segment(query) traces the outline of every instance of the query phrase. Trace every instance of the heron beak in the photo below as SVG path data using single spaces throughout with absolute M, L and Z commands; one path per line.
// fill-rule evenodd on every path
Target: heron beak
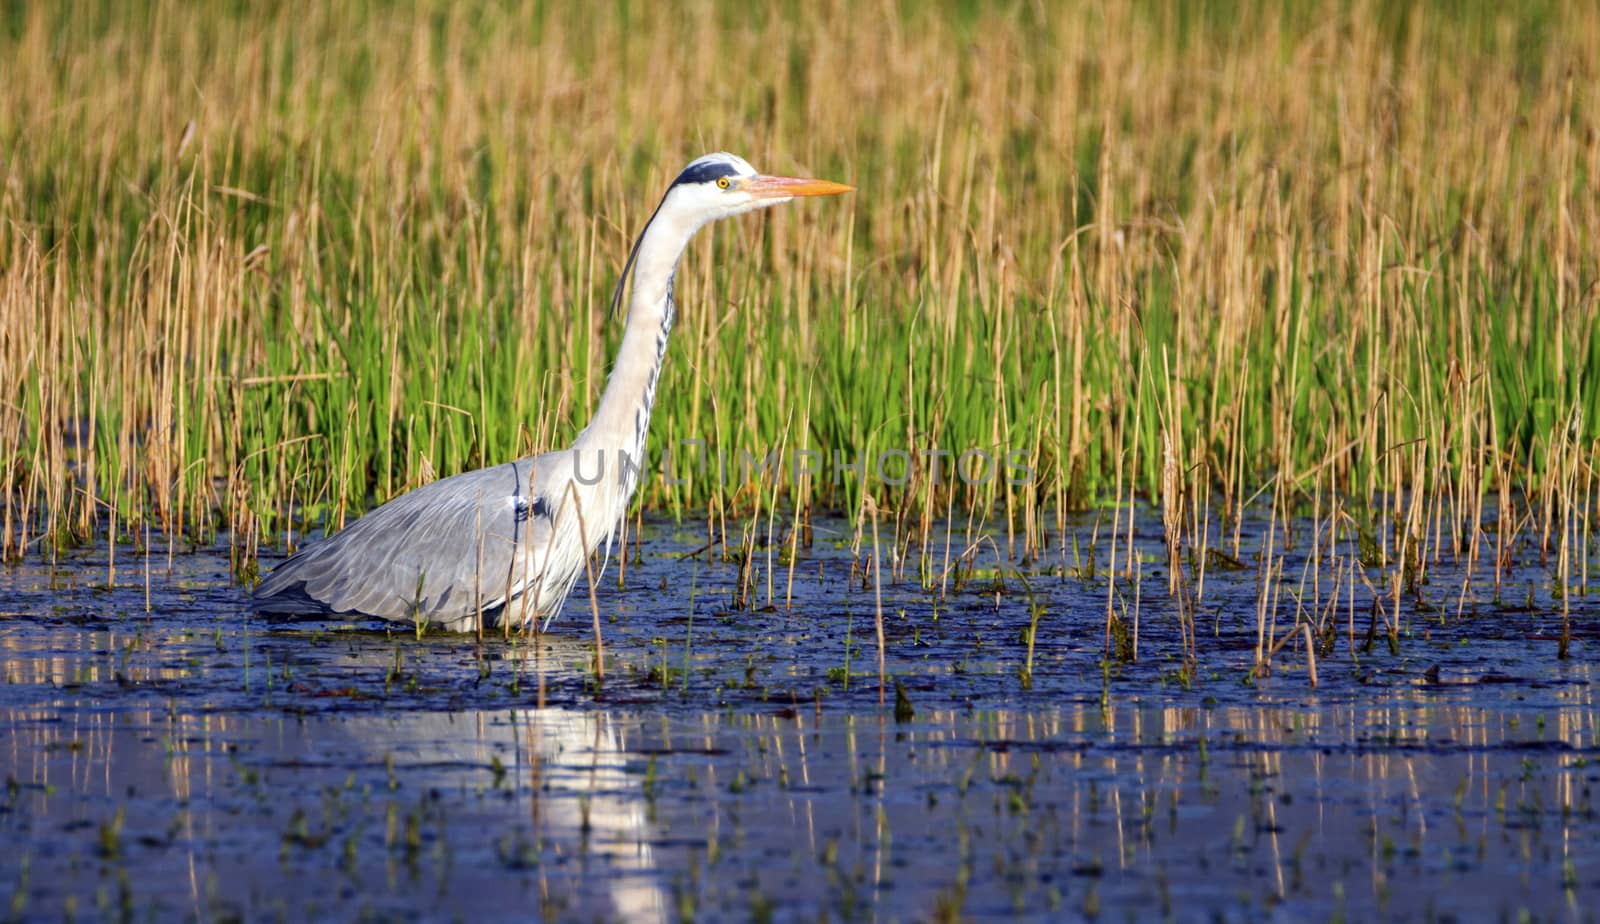
M 744 183 L 744 189 L 757 199 L 785 199 L 793 197 L 835 195 L 853 191 L 854 187 L 825 180 L 779 176 L 758 175 L 751 178 Z

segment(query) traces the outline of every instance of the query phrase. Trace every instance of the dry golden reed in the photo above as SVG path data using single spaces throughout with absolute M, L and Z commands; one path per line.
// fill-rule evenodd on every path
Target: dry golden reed
M 1258 490 L 1324 517 L 1378 522 L 1386 556 L 1487 541 L 1472 525 L 1521 502 L 1556 544 L 1586 536 L 1600 419 L 1597 258 L 1600 253 L 1600 10 L 1585 2 L 1404 8 L 1374 1 L 1298 3 L 460 3 L 219 5 L 158 1 L 8 5 L 0 16 L 0 544 L 4 556 L 146 530 L 203 543 L 224 529 L 244 565 L 260 539 L 330 524 L 426 479 L 568 441 L 596 401 L 615 339 L 603 310 L 628 246 L 676 168 L 704 150 L 733 149 L 767 170 L 812 173 L 857 184 L 853 200 L 739 222 L 691 249 L 679 277 L 682 312 L 653 433 L 658 454 L 697 439 L 724 456 L 803 447 L 865 461 L 865 474 L 798 476 L 781 465 L 749 483 L 704 472 L 645 485 L 644 505 L 665 511 L 860 506 L 870 493 L 902 533 L 971 509 L 996 518 L 1022 554 L 1069 508 L 1146 496 L 1160 502 L 1172 549 L 1204 548 L 1211 516 L 1233 517 Z M 923 450 L 1025 454 L 1029 480 L 938 478 Z M 912 453 L 908 478 L 879 483 L 873 462 L 887 449 Z

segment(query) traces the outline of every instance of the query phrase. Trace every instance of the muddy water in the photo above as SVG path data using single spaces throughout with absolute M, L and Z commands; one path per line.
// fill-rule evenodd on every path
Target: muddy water
M 248 615 L 220 555 L 119 553 L 112 582 L 105 550 L 0 570 L 0 837 L 0 913 L 17 919 L 736 920 L 1120 919 L 1237 920 L 1495 919 L 1592 920 L 1600 913 L 1600 726 L 1592 601 L 1574 593 L 1572 658 L 1556 659 L 1559 624 L 1550 575 L 1533 556 L 1500 580 L 1443 561 L 1399 609 L 1395 646 L 1368 643 L 1372 591 L 1359 581 L 1312 682 L 1303 650 L 1285 644 L 1270 675 L 1252 677 L 1260 581 L 1255 569 L 1212 571 L 1195 610 L 1198 672 L 1183 672 L 1177 606 L 1167 594 L 1158 536 L 1140 537 L 1142 583 L 1087 571 L 1088 539 L 1021 567 L 991 543 L 941 598 L 888 556 L 876 587 L 841 528 L 820 528 L 791 571 L 779 551 L 760 548 L 748 567 L 702 551 L 703 531 L 653 524 L 619 589 L 614 569 L 597 592 L 606 644 L 604 681 L 594 675 L 591 617 L 582 587 L 551 635 L 509 642 L 335 625 L 269 623 Z M 1290 558 L 1272 607 L 1280 635 L 1312 606 L 1301 564 Z M 1140 618 L 1138 660 L 1105 658 L 1106 600 Z M 882 596 L 888 681 L 880 687 L 874 617 Z M 1032 674 L 1024 681 L 1026 628 L 1037 617 Z

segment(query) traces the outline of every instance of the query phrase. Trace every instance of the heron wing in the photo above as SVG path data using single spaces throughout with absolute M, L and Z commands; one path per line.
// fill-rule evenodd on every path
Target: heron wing
M 260 612 L 330 614 L 359 613 L 397 621 L 423 620 L 452 629 L 471 628 L 480 613 L 491 616 L 537 581 L 538 590 L 527 617 L 559 605 L 571 583 L 571 575 L 552 575 L 546 554 L 565 544 L 564 529 L 558 524 L 559 486 L 567 480 L 566 452 L 557 452 L 456 475 L 406 493 L 373 510 L 333 536 L 309 545 L 278 566 L 254 591 L 254 604 Z M 558 588 L 549 578 L 562 579 Z

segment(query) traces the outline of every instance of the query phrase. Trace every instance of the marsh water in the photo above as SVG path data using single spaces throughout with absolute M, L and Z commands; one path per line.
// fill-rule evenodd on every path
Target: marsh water
M 1548 561 L 1529 550 L 1499 575 L 1441 556 L 1422 585 L 1388 608 L 1374 644 L 1380 569 L 1367 584 L 1352 564 L 1313 675 L 1299 635 L 1279 648 L 1269 672 L 1253 671 L 1265 598 L 1276 638 L 1308 612 L 1306 550 L 1288 552 L 1271 595 L 1251 558 L 1267 527 L 1253 522 L 1233 568 L 1213 568 L 1194 604 L 1193 658 L 1187 658 L 1156 517 L 1135 535 L 1139 582 L 1091 540 L 1103 518 L 1078 520 L 1042 554 L 1022 562 L 1001 537 L 950 544 L 971 551 L 956 575 L 935 555 L 935 577 L 882 546 L 878 563 L 849 523 L 820 523 L 792 558 L 783 546 L 707 547 L 705 523 L 645 522 L 620 583 L 615 563 L 594 588 L 605 648 L 603 679 L 595 670 L 592 607 L 582 582 L 548 634 L 507 640 L 338 623 L 273 623 L 251 615 L 221 551 L 94 549 L 0 568 L 0 837 L 0 913 L 18 920 L 1194 920 L 1594 920 L 1600 913 L 1600 704 L 1596 700 L 1595 601 L 1569 581 L 1570 657 L 1558 658 L 1562 606 Z M 884 674 L 880 677 L 875 619 L 884 619 Z M 1108 602 L 1123 619 L 1114 639 L 1105 630 Z

